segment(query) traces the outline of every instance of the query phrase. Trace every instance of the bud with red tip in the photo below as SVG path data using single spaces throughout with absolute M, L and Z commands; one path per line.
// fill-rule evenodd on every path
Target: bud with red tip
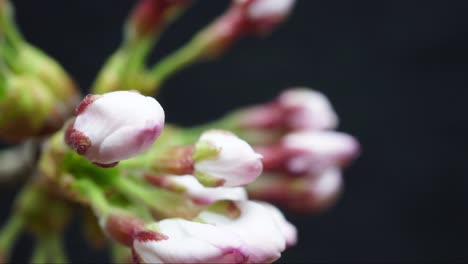
M 238 39 L 244 35 L 249 34 L 263 34 L 271 31 L 284 21 L 291 11 L 295 1 L 293 0 L 233 0 L 230 8 L 221 16 L 216 20 L 206 29 L 197 36 L 200 43 L 203 43 L 205 55 L 212 56 L 216 56 L 222 53 L 232 44 Z
M 144 96 L 136 92 L 128 91 L 117 91 L 98 96 L 94 95 L 87 96 L 78 107 L 76 113 L 78 117 L 68 125 L 65 135 L 65 142 L 79 154 L 84 156 L 90 161 L 103 167 L 115 166 L 119 161 L 131 158 L 142 153 L 150 147 L 162 131 L 164 124 L 164 112 L 161 106 L 154 98 Z

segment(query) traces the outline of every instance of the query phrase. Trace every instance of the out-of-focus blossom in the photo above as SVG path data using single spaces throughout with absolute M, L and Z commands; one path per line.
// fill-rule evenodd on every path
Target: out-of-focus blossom
M 289 172 L 297 174 L 323 170 L 329 167 L 336 166 L 344 166 L 352 160 L 356 158 L 359 153 L 359 144 L 355 138 L 345 133 L 330 131 L 319 131 L 315 132 L 309 131 L 301 131 L 288 134 L 283 138 L 281 143 L 283 149 L 288 155 L 286 163 L 286 167 Z
M 277 98 L 270 102 L 250 107 L 242 110 L 236 113 L 236 119 L 241 127 L 257 129 L 261 129 L 282 128 L 288 130 L 316 130 L 335 129 L 338 123 L 338 117 L 326 96 L 317 91 L 305 88 L 290 88 L 280 94 Z
M 318 212 L 327 208 L 335 202 L 341 191 L 343 182 L 341 172 L 338 168 L 329 168 L 326 170 L 317 174 L 304 175 L 300 177 L 296 177 L 278 174 L 265 174 L 252 184 L 248 186 L 248 190 L 250 198 L 265 200 L 280 205 L 297 212 L 307 213 L 308 212 Z
M 247 19 L 252 31 L 256 33 L 262 33 L 269 32 L 275 28 L 287 18 L 291 11 L 294 5 L 295 0 L 235 0 L 236 4 L 245 6 Z
M 163 187 L 170 190 L 186 194 L 189 197 L 197 204 L 206 205 L 221 200 L 233 200 L 231 201 L 247 200 L 247 194 L 244 188 L 240 187 L 204 187 L 193 175 L 173 176 L 148 176 L 144 177 L 150 182 L 160 187 Z
M 232 133 L 226 131 L 216 130 L 210 130 L 202 134 L 196 144 L 193 156 L 195 163 L 194 168 L 197 179 L 205 186 L 225 186 L 232 187 L 245 185 L 255 180 L 262 173 L 262 156 L 254 151 L 250 145 Z
M 305 88 L 293 88 L 285 91 L 279 96 L 278 101 L 279 106 L 283 109 L 285 117 L 288 127 L 295 129 L 315 130 L 330 129 L 335 129 L 338 123 L 338 118 L 329 101 L 324 94 Z
M 164 112 L 161 106 L 154 98 L 144 96 L 136 92 L 128 91 L 118 91 L 100 95 L 90 95 L 86 97 L 78 107 L 76 111 L 77 116 L 75 120 L 68 125 L 65 137 L 65 142 L 79 154 L 84 156 L 92 162 L 104 167 L 114 166 L 121 160 L 129 159 L 143 152 L 149 148 L 160 134 L 164 125 Z

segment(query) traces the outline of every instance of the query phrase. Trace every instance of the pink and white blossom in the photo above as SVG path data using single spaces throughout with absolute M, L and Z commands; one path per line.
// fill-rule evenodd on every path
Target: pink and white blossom
M 357 157 L 360 148 L 359 144 L 355 138 L 345 133 L 330 131 L 300 131 L 288 134 L 282 138 L 282 148 L 289 153 L 287 158 L 286 165 L 288 171 L 297 174 L 318 171 L 334 166 L 341 166 L 345 165 L 350 161 Z
M 107 93 L 102 95 L 88 95 L 78 107 L 76 113 L 76 118 L 73 122 L 69 124 L 65 136 L 65 140 L 69 146 L 92 162 L 105 167 L 114 166 L 121 160 L 128 159 L 140 154 L 149 148 L 157 138 L 163 129 L 165 116 L 162 107 L 154 98 L 145 96 L 133 91 L 119 91 Z
M 195 163 L 194 167 L 195 175 L 202 184 L 210 186 L 223 186 L 232 187 L 245 185 L 255 180 L 261 173 L 263 168 L 260 154 L 256 153 L 249 144 L 232 133 L 227 131 L 217 130 L 210 130 L 202 134 L 195 146 L 194 157 Z
M 278 103 L 285 113 L 285 121 L 291 129 L 297 129 L 314 130 L 333 129 L 338 125 L 338 118 L 330 102 L 325 95 L 319 92 L 305 88 L 292 88 L 282 92 L 278 98 Z
M 225 228 L 209 224 L 190 221 L 182 219 L 166 219 L 158 222 L 157 227 L 158 233 L 163 233 L 166 239 L 155 240 L 145 235 L 144 230 L 142 234 L 137 234 L 133 243 L 133 249 L 139 261 L 143 263 L 244 263 L 248 260 L 248 256 L 244 255 L 242 251 L 243 243 L 239 236 Z
M 240 215 L 236 218 L 232 218 L 222 214 L 207 211 L 200 213 L 199 218 L 205 222 L 216 226 L 224 228 L 239 236 L 242 242 L 242 246 L 241 251 L 248 256 L 248 263 L 270 263 L 280 258 L 281 254 L 286 248 L 286 238 L 284 226 L 279 223 L 278 216 L 271 212 L 271 208 L 264 206 L 263 204 L 251 201 L 242 201 L 235 203 L 240 211 Z M 290 237 L 291 243 L 295 239 Z

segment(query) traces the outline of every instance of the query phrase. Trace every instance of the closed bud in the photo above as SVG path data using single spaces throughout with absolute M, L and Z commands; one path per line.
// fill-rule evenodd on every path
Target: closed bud
M 199 216 L 200 219 L 209 224 L 224 228 L 239 236 L 243 244 L 242 249 L 243 254 L 248 256 L 248 263 L 270 263 L 276 260 L 281 256 L 281 252 L 285 250 L 286 244 L 286 237 L 284 229 L 278 220 L 278 216 L 273 213 L 271 208 L 263 205 L 261 203 L 250 201 L 241 201 L 235 203 L 240 211 L 239 217 L 233 218 L 220 214 L 208 211 L 202 212 Z
M 318 171 L 334 166 L 343 166 L 347 164 L 358 156 L 360 147 L 356 139 L 348 134 L 331 131 L 301 131 L 288 134 L 282 140 L 282 147 L 288 154 L 286 163 L 286 167 L 289 172 L 296 174 Z
M 271 202 L 285 207 L 296 212 L 305 213 L 316 213 L 328 208 L 337 200 L 342 189 L 343 181 L 340 169 L 334 167 L 324 170 L 323 172 L 310 174 L 299 177 L 291 177 L 287 175 L 275 174 L 265 174 L 255 182 L 248 187 L 249 197 Z
M 76 119 L 71 122 L 67 127 L 65 135 L 65 142 L 79 154 L 84 156 L 90 161 L 103 167 L 108 167 L 115 166 L 119 161 L 131 158 L 142 153 L 150 147 L 162 131 L 164 124 L 164 112 L 161 106 L 154 98 L 144 96 L 136 92 L 128 91 L 118 91 L 100 95 L 90 95 L 85 98 L 78 107 L 76 111 Z
M 194 167 L 195 175 L 200 182 L 206 186 L 225 186 L 232 187 L 245 185 L 255 180 L 262 173 L 262 156 L 254 151 L 250 145 L 246 142 L 230 132 L 218 130 L 210 130 L 202 134 L 196 144 L 193 156 L 195 163 Z
M 158 222 L 157 226 L 158 232 L 164 235 L 164 239 L 159 239 L 151 235 L 148 235 L 148 231 L 137 234 L 133 243 L 133 251 L 137 260 L 142 263 L 246 263 L 247 257 L 241 253 L 242 243 L 238 236 L 221 227 L 209 224 L 196 222 L 180 219 L 166 219 Z
M 271 31 L 275 28 L 287 18 L 291 11 L 294 5 L 295 0 L 234 0 L 238 4 L 246 6 L 246 15 L 249 22 L 250 30 L 256 33 L 267 33 Z
M 314 130 L 331 129 L 335 129 L 338 123 L 338 118 L 329 101 L 326 96 L 318 92 L 304 88 L 293 88 L 283 92 L 279 97 L 278 100 L 279 107 L 283 109 L 285 118 L 285 122 L 289 128 L 294 129 Z

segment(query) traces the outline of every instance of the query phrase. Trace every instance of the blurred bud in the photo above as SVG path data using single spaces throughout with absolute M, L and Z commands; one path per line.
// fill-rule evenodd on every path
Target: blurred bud
M 355 138 L 347 134 L 333 131 L 301 131 L 291 133 L 282 138 L 282 148 L 287 154 L 285 167 L 291 173 L 300 174 L 317 171 L 321 171 L 332 166 L 344 166 L 357 157 L 360 149 L 359 144 Z
M 295 0 L 234 0 L 236 4 L 241 5 L 245 5 L 246 11 L 246 16 L 249 22 L 250 30 L 256 33 L 267 33 L 271 31 L 284 21 L 290 13 L 294 5 Z
M 341 191 L 343 185 L 341 171 L 337 168 L 329 168 L 321 173 L 306 175 L 299 177 L 285 177 L 288 175 L 272 174 L 266 174 L 250 185 L 248 187 L 249 196 L 255 199 L 267 201 L 283 206 L 291 210 L 302 213 L 319 212 L 330 207 L 337 199 Z
M 15 75 L 9 75 L 5 83 L 5 93 L 0 100 L 0 138 L 9 141 L 14 142 L 23 140 L 27 138 L 41 135 L 49 133 L 61 127 L 64 118 L 60 112 L 61 101 L 57 100 L 52 93 L 48 86 L 45 85 L 43 81 L 34 77 L 27 75 L 13 76 Z
M 242 254 L 241 249 L 244 246 L 238 236 L 230 232 L 224 228 L 209 224 L 196 222 L 180 219 L 166 219 L 158 222 L 157 227 L 158 233 L 164 234 L 165 239 L 152 238 L 151 231 L 141 232 L 136 235 L 133 244 L 133 251 L 138 261 L 142 263 L 245 263 L 248 257 Z
M 183 176 L 146 176 L 145 178 L 152 183 L 160 187 L 163 187 L 186 194 L 189 197 L 197 204 L 206 205 L 222 200 L 231 200 L 235 201 L 248 199 L 245 189 L 241 187 L 206 187 L 200 184 L 198 180 L 191 175 L 185 175 Z
M 79 154 L 84 156 L 90 161 L 102 167 L 109 167 L 114 166 L 121 160 L 125 160 L 140 154 L 150 147 L 162 131 L 164 124 L 164 112 L 161 106 L 154 98 L 144 96 L 136 92 L 128 91 L 119 91 L 100 95 L 89 95 L 83 100 L 76 110 L 77 118 L 68 125 L 65 135 L 65 142 Z
M 37 153 L 38 148 L 37 143 L 31 140 L 9 148 L 4 148 L 0 150 L 0 183 L 5 182 L 10 180 L 14 181 L 30 175 L 33 171 L 35 167 L 35 160 Z
M 166 21 L 169 21 L 176 15 L 177 11 L 191 3 L 191 0 L 140 0 L 135 7 L 130 16 L 129 21 L 128 29 L 135 38 L 143 37 L 158 31 L 164 25 Z
M 231 7 L 223 14 L 197 36 L 199 42 L 204 47 L 204 55 L 209 57 L 218 56 L 222 53 L 237 40 L 242 36 L 248 34 L 262 34 L 270 32 L 280 24 L 289 14 L 294 4 L 295 0 L 233 0 Z
M 262 156 L 255 152 L 250 145 L 230 132 L 218 130 L 210 130 L 202 134 L 196 144 L 193 156 L 195 163 L 194 168 L 197 179 L 205 186 L 225 186 L 232 187 L 245 185 L 255 180 L 262 173 Z
M 18 62 L 20 71 L 26 74 L 34 75 L 47 85 L 53 95 L 63 103 L 65 108 L 72 108 L 77 104 L 78 92 L 75 84 L 61 66 L 54 60 L 40 50 L 28 44 L 25 44 L 21 46 L 19 53 Z
M 289 128 L 296 129 L 316 130 L 329 129 L 335 129 L 338 123 L 338 118 L 329 101 L 322 93 L 304 88 L 293 88 L 285 91 L 279 96 L 278 101 L 279 106 L 283 109 L 285 116 L 285 120 Z
M 243 255 L 248 256 L 248 263 L 270 263 L 276 260 L 281 256 L 281 252 L 285 250 L 286 244 L 286 238 L 283 226 L 279 225 L 278 216 L 273 213 L 271 208 L 256 202 L 250 201 L 241 201 L 235 203 L 240 211 L 240 215 L 234 219 L 224 215 L 207 211 L 200 213 L 199 218 L 205 222 L 216 226 L 225 228 L 239 237 L 242 242 L 242 249 Z M 291 237 L 291 240 L 296 239 Z

